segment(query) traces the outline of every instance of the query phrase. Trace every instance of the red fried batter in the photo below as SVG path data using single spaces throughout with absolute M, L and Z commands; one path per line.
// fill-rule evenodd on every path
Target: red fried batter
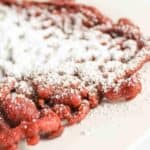
M 53 135 L 56 136 L 61 134 L 60 130 L 63 131 L 62 129 L 61 122 L 59 118 L 54 112 L 49 109 L 43 109 L 41 113 L 40 119 L 36 120 L 32 122 L 22 122 L 21 126 L 23 127 L 25 136 L 27 140 L 28 144 L 33 145 L 38 143 L 40 136 L 48 138 L 52 137 Z
M 22 133 L 20 128 L 18 127 L 13 129 L 7 128 L 9 129 L 5 130 L 7 129 L 0 131 L 0 149 L 5 150 L 16 150 L 17 148 L 17 146 L 21 139 L 22 140 L 24 136 Z
M 78 123 L 83 119 L 84 119 L 89 112 L 90 110 L 90 105 L 88 101 L 87 100 L 83 100 L 81 104 L 75 112 L 71 112 L 70 108 L 69 107 L 62 104 L 60 105 L 55 105 L 53 109 L 59 117 L 63 120 L 67 120 L 67 124 L 66 122 L 65 125 L 71 125 L 77 123 Z
M 71 125 L 77 123 L 78 123 L 83 119 L 84 119 L 87 114 L 88 114 L 90 110 L 90 106 L 88 101 L 87 100 L 83 100 L 79 108 L 78 107 L 78 111 L 74 113 L 72 117 L 69 121 L 70 126 Z
M 59 104 L 63 104 L 68 105 L 73 107 L 77 107 L 81 104 L 81 100 L 80 91 L 79 91 L 76 89 L 71 88 L 70 86 L 69 88 L 59 87 L 61 88 L 57 87 L 54 92 L 50 99 L 50 103 Z
M 75 1 L 73 0 L 45 0 L 45 2 L 58 3 L 58 4 L 63 3 L 70 3 Z M 13 3 L 18 2 L 18 1 L 19 0 L 2 0 L 5 2 L 9 2 Z M 23 2 L 21 3 L 25 2 L 23 3 L 27 2 L 30 2 L 35 1 L 36 2 L 38 0 L 20 0 L 19 2 Z
M 34 87 L 37 92 L 39 98 L 42 99 L 49 99 L 52 95 L 54 91 L 54 88 L 52 86 L 48 85 L 42 85 L 42 83 L 35 84 L 34 82 Z
M 80 87 L 77 85 L 71 85 L 66 88 L 66 87 L 61 86 L 57 85 L 58 86 L 52 86 L 48 85 L 43 87 L 40 83 L 39 85 L 36 86 L 36 88 L 38 95 L 41 98 L 38 101 L 38 102 L 43 108 L 44 104 L 44 100 L 49 101 L 49 104 L 63 104 L 68 105 L 74 108 L 80 106 L 82 99 L 88 99 L 88 100 L 90 103 L 90 107 L 93 108 L 97 106 L 101 100 L 101 98 L 99 92 L 100 91 L 90 92 L 86 89 L 88 88 L 82 87 L 78 88 Z
M 94 108 L 101 102 L 102 98 L 100 92 L 96 91 L 96 92 L 89 93 L 88 96 L 88 100 L 91 108 Z
M 35 105 L 31 99 L 29 99 L 22 95 L 12 94 L 8 94 L 10 95 L 7 95 L 5 99 L 1 102 L 1 107 L 4 112 L 4 113 L 6 117 L 11 123 L 12 125 L 16 125 L 20 123 L 22 121 L 33 121 L 31 120 L 36 119 L 40 116 L 39 115 L 38 111 Z
M 17 145 L 20 140 L 25 138 L 27 140 L 28 144 L 32 145 L 37 144 L 40 138 L 40 136 L 47 138 L 57 137 L 58 136 L 62 133 L 63 129 L 62 125 L 61 127 L 61 122 L 59 118 L 54 112 L 49 109 L 46 109 L 41 111 L 41 114 L 39 119 L 34 121 L 22 121 L 20 125 L 19 125 L 15 128 L 11 128 L 7 125 L 3 119 L 4 118 L 0 118 L 0 148 L 4 150 L 15 150 L 17 149 Z
M 40 105 L 42 105 L 42 103 L 45 103 L 41 101 L 43 100 L 44 102 L 44 99 L 50 103 L 48 104 L 63 104 L 68 105 L 72 107 L 78 107 L 81 103 L 81 97 L 84 93 L 85 94 L 83 90 L 79 91 L 81 90 L 77 89 L 77 86 L 72 86 L 74 87 L 70 86 L 70 87 L 68 86 L 67 88 L 62 86 L 57 85 L 57 86 L 46 85 L 42 86 L 43 85 L 39 84 L 35 86 L 35 88 L 40 99 L 39 100 Z
M 114 35 L 119 36 L 124 36 L 131 39 L 139 40 L 141 35 L 139 27 L 134 25 L 131 21 L 125 18 L 122 18 L 118 20 L 117 24 L 114 24 L 113 27 L 110 28 L 104 31 L 112 34 L 114 33 Z
M 116 102 L 122 100 L 128 100 L 132 99 L 137 96 L 137 94 L 141 92 L 141 82 L 135 77 L 131 78 L 128 79 L 128 80 L 121 83 L 117 89 L 111 88 L 105 93 L 104 92 L 105 97 L 109 100 L 108 101 L 112 102 Z
M 69 106 L 62 104 L 56 104 L 55 106 L 54 104 L 53 110 L 59 117 L 60 119 L 64 120 L 65 119 L 69 120 L 72 116 L 71 112 L 71 108 Z
M 2 115 L 0 115 L 0 149 L 3 150 L 15 150 L 17 149 L 17 145 L 19 142 L 21 138 L 22 140 L 23 136 L 23 135 L 19 127 L 13 129 L 12 130 L 9 126 L 4 120 Z
M 128 82 L 124 83 L 122 86 L 122 94 L 125 98 L 126 100 L 130 100 L 134 98 L 136 98 L 134 97 L 138 95 L 137 94 L 141 92 L 142 88 L 141 82 L 137 79 L 130 78 L 132 79 L 128 80 Z

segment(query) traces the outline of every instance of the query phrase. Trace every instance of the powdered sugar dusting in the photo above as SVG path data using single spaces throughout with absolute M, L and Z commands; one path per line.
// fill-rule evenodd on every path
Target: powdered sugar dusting
M 89 85 L 93 84 L 93 87 L 101 83 L 104 91 L 111 86 L 115 86 L 114 80 L 125 73 L 125 70 L 131 70 L 135 68 L 140 61 L 144 59 L 145 56 L 150 54 L 150 50 L 148 49 L 138 51 L 138 46 L 135 40 L 128 40 L 123 37 L 112 38 L 109 34 L 105 34 L 100 31 L 100 25 L 89 28 L 84 25 L 82 20 L 86 17 L 81 13 L 71 13 L 66 15 L 66 9 L 62 10 L 61 14 L 49 13 L 48 9 L 42 10 L 41 14 L 36 16 L 36 12 L 41 10 L 37 7 L 29 7 L 28 10 L 24 8 L 20 10 L 15 6 L 8 7 L 1 4 L 0 7 L 0 41 L 1 39 L 0 48 L 0 73 L 1 77 L 8 75 L 14 76 L 18 78 L 33 78 L 38 81 L 48 82 L 52 84 L 62 84 L 66 85 L 71 82 L 78 82 L 84 85 Z M 19 91 L 27 89 L 26 83 L 22 82 L 18 87 Z M 32 89 L 29 88 L 25 93 L 31 93 Z M 49 5 L 49 9 L 53 9 L 53 7 Z

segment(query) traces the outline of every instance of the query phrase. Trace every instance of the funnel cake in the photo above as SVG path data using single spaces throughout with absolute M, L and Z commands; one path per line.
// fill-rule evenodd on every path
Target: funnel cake
M 133 99 L 141 90 L 141 83 L 138 75 L 138 71 L 146 62 L 150 60 L 150 41 L 141 34 L 140 29 L 127 19 L 121 18 L 116 24 L 111 20 L 100 13 L 96 8 L 76 3 L 63 1 L 59 2 L 40 3 L 26 2 L 19 4 L 7 0 L 0 3 L 0 85 L 0 149 L 7 150 L 17 150 L 17 145 L 22 139 L 26 139 L 28 144 L 32 145 L 37 144 L 40 138 L 53 138 L 58 136 L 62 133 L 64 126 L 71 125 L 80 122 L 88 113 L 93 108 L 94 108 L 104 100 L 111 102 L 125 101 Z

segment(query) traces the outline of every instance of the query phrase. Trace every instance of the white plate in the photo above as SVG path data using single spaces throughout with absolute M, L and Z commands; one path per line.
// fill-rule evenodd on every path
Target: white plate
M 149 150 L 150 148 L 150 130 L 149 130 L 145 132 L 145 134 L 141 137 L 126 150 Z

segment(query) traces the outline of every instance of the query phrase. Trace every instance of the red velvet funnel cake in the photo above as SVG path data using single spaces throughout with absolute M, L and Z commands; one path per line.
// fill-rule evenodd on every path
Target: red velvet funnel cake
M 13 3 L 4 1 L 0 3 L 0 150 L 16 150 L 19 142 L 25 139 L 29 145 L 33 145 L 38 143 L 40 138 L 50 139 L 58 136 L 62 133 L 64 126 L 71 125 L 79 122 L 87 115 L 90 110 L 100 104 L 104 99 L 110 102 L 127 101 L 133 99 L 141 90 L 141 83 L 138 75 L 138 71 L 146 62 L 150 60 L 150 41 L 142 35 L 138 27 L 128 20 L 123 18 L 116 23 L 103 15 L 95 8 L 71 2 L 66 2 L 56 3 L 52 2 L 46 3 Z

